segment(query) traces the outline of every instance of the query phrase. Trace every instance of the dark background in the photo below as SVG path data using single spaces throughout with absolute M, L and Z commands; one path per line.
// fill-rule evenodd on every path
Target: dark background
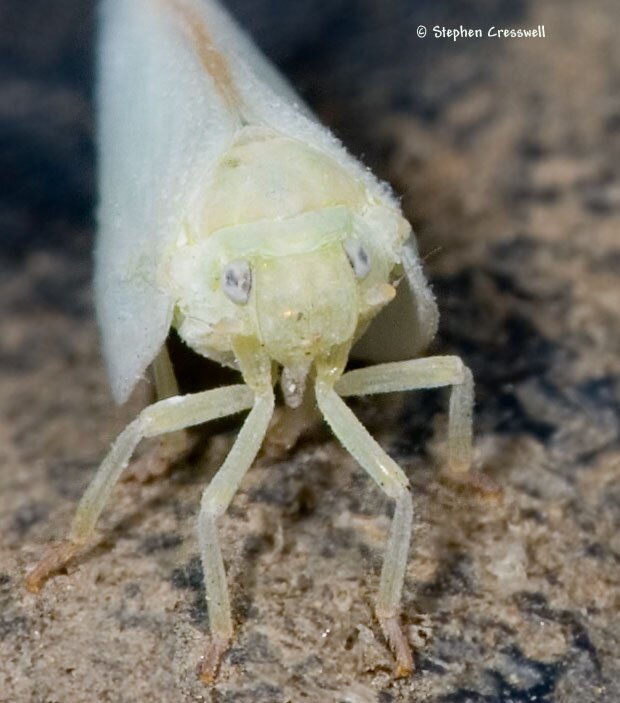
M 501 41 L 418 40 L 414 32 L 417 25 L 477 26 L 482 17 L 484 26 L 517 24 L 524 16 L 524 3 L 475 0 L 460 2 L 384 2 L 336 0 L 329 2 L 234 1 L 228 7 L 311 106 L 355 154 L 360 154 L 385 177 L 385 165 L 375 131 L 387 111 L 412 115 L 433 124 L 469 86 L 490 80 L 492 63 L 503 48 Z M 75 228 L 90 228 L 95 200 L 93 129 L 94 20 L 96 14 L 93 2 L 59 0 L 52 6 L 42 0 L 25 3 L 4 2 L 0 8 L 0 79 L 4 90 L 0 102 L 0 187 L 3 222 L 2 251 L 5 256 L 23 257 L 32 246 L 75 246 Z

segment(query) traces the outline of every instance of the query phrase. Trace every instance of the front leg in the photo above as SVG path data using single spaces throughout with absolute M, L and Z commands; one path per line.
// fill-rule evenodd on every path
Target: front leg
M 267 386 L 256 397 L 254 405 L 226 459 L 203 493 L 198 521 L 198 535 L 204 575 L 209 620 L 210 638 L 205 657 L 200 668 L 200 676 L 203 682 L 209 684 L 215 680 L 221 658 L 230 645 L 233 633 L 233 623 L 225 569 L 218 537 L 217 521 L 228 508 L 245 474 L 252 464 L 259 450 L 267 430 L 274 408 L 274 396 L 271 387 Z
M 225 569 L 217 531 L 217 521 L 227 510 L 244 476 L 253 462 L 262 444 L 273 413 L 275 400 L 272 386 L 271 363 L 258 341 L 253 338 L 235 338 L 233 347 L 244 378 L 255 394 L 252 409 L 245 421 L 226 459 L 203 493 L 198 521 L 198 535 L 203 568 L 210 630 L 210 638 L 204 659 L 200 668 L 200 677 L 204 683 L 211 684 L 216 678 L 221 658 L 229 646 L 233 633 L 233 623 Z
M 413 508 L 408 479 L 396 462 L 387 455 L 336 393 L 327 379 L 318 378 L 316 385 L 316 398 L 320 409 L 334 433 L 344 446 L 376 482 L 385 493 L 395 501 L 395 509 L 387 545 L 376 606 L 376 615 L 396 661 L 395 675 L 399 677 L 409 675 L 413 668 L 413 660 L 409 644 L 401 629 L 399 622 L 401 596 L 408 556 L 413 512 Z

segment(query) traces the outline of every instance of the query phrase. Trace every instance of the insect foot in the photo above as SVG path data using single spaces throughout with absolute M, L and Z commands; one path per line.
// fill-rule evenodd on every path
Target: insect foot
M 75 555 L 81 547 L 81 545 L 70 540 L 64 540 L 56 544 L 50 545 L 39 562 L 25 577 L 24 584 L 27 590 L 33 593 L 38 593 L 45 582 L 52 574 L 58 571 L 66 565 Z
M 396 678 L 408 677 L 412 672 L 414 667 L 411 649 L 399 623 L 399 619 L 397 614 L 386 615 L 377 610 L 376 615 L 384 635 L 395 658 L 395 667 L 394 674 Z
M 452 486 L 458 490 L 468 493 L 474 493 L 491 502 L 499 503 L 503 500 L 504 494 L 503 487 L 481 471 L 472 469 L 465 473 L 457 473 L 447 472 L 443 478 L 447 484 Z
M 213 635 L 209 639 L 204 657 L 199 666 L 198 674 L 201 681 L 206 685 L 212 685 L 215 681 L 219 671 L 222 658 L 229 647 L 230 643 L 230 638 L 221 636 Z

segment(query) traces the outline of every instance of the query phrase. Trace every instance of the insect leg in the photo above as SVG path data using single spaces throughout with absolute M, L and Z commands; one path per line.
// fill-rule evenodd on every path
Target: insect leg
M 275 401 L 272 385 L 271 362 L 258 341 L 252 338 L 235 338 L 233 348 L 244 379 L 253 390 L 254 396 L 252 409 L 245 421 L 226 459 L 203 493 L 198 521 L 198 535 L 202 560 L 211 635 L 205 656 L 200 668 L 200 677 L 204 683 L 212 683 L 216 677 L 221 657 L 228 647 L 233 633 L 233 624 L 225 570 L 217 530 L 217 520 L 228 508 L 245 474 L 253 462 L 261 446 L 273 414 Z
M 157 397 L 157 400 L 162 400 L 179 395 L 179 390 L 177 380 L 165 341 L 160 351 L 154 360 L 151 367 L 153 372 Z
M 120 475 L 139 441 L 143 438 L 170 432 L 242 411 L 252 406 L 254 399 L 254 392 L 246 385 L 237 385 L 186 396 L 179 396 L 158 402 L 144 409 L 136 419 L 120 434 L 102 463 L 79 503 L 68 538 L 46 554 L 39 563 L 26 577 L 25 586 L 36 593 L 49 575 L 60 568 L 76 554 L 91 538 L 97 521 Z
M 185 428 L 161 437 L 150 447 L 144 453 L 140 458 L 131 462 L 123 473 L 121 480 L 136 480 L 140 482 L 145 482 L 162 475 L 173 465 L 185 457 L 191 450 L 195 443 Z M 156 399 L 159 401 L 179 395 L 179 389 L 173 366 L 171 361 L 165 341 L 151 365 L 155 385 Z
M 448 433 L 448 466 L 453 473 L 462 473 L 470 468 L 472 460 L 472 435 L 473 381 L 471 372 L 457 356 L 437 356 L 425 358 L 377 365 L 352 371 L 345 374 L 335 383 L 335 389 L 341 396 L 360 395 L 448 386 L 452 387 L 450 399 Z
M 400 467 L 386 454 L 333 389 L 330 384 L 319 378 L 316 385 L 316 398 L 320 409 L 338 439 L 388 496 L 395 500 L 395 508 L 384 559 L 376 608 L 376 615 L 396 660 L 396 676 L 406 676 L 413 670 L 413 661 L 410 647 L 399 625 L 400 602 L 409 547 L 413 509 L 408 480 Z
M 217 530 L 217 520 L 228 508 L 244 476 L 256 457 L 268 428 L 274 408 L 274 396 L 270 385 L 257 395 L 252 409 L 226 459 L 203 493 L 198 521 L 198 534 L 204 573 L 211 639 L 200 672 L 202 681 L 209 684 L 215 679 L 221 657 L 228 647 L 233 634 L 233 624 L 226 575 Z

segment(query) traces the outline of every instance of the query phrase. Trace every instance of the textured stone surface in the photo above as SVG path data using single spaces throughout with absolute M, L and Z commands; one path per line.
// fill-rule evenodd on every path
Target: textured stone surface
M 216 687 L 209 691 L 196 682 L 195 669 L 208 626 L 192 525 L 201 489 L 229 447 L 235 424 L 212 429 L 205 451 L 161 481 L 121 484 L 101 523 L 100 542 L 36 596 L 25 593 L 19 582 L 50 539 L 62 536 L 77 501 L 112 438 L 145 401 L 145 388 L 123 409 L 112 407 L 101 365 L 89 286 L 94 193 L 91 90 L 92 2 L 32 0 L 0 8 L 0 317 L 0 701 L 50 703 L 162 701 L 262 702 L 611 703 L 620 700 L 620 446 L 620 283 L 620 91 L 620 6 L 615 0 L 422 2 L 354 0 L 288 3 L 235 1 L 235 8 L 325 121 L 403 195 L 405 208 L 415 224 L 443 314 L 437 349 L 463 354 L 477 381 L 477 459 L 506 492 L 499 505 L 458 491 L 438 479 L 445 404 L 437 394 L 359 403 L 354 407 L 382 443 L 401 461 L 414 486 L 417 516 L 404 599 L 410 638 L 417 647 L 415 677 L 395 683 L 390 676 L 390 660 L 370 612 L 388 523 L 388 504 L 325 431 L 306 440 L 285 459 L 260 458 L 222 525 L 239 633 Z M 545 40 L 419 40 L 414 31 L 419 23 L 453 26 L 547 26 Z

